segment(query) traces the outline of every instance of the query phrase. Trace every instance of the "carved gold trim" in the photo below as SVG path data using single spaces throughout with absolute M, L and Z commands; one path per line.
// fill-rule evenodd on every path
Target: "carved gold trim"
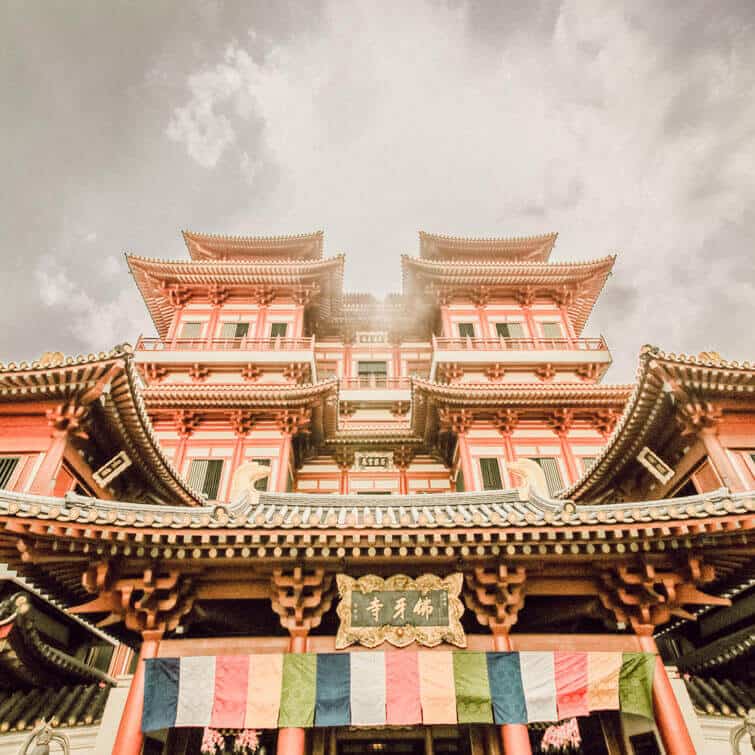
M 445 642 L 463 648 L 467 646 L 466 638 L 460 622 L 464 609 L 460 596 L 463 583 L 463 574 L 455 573 L 444 578 L 429 574 L 413 579 L 405 575 L 395 575 L 385 579 L 371 574 L 357 579 L 341 574 L 337 575 L 337 586 L 340 599 L 337 610 L 340 622 L 335 644 L 336 649 L 343 649 L 355 643 L 371 648 L 377 647 L 386 641 L 397 647 L 405 647 L 415 642 L 426 647 L 433 647 Z M 445 590 L 448 597 L 449 626 L 432 627 L 407 625 L 401 626 L 351 627 L 353 591 L 365 592 L 415 590 L 423 593 L 433 590 Z

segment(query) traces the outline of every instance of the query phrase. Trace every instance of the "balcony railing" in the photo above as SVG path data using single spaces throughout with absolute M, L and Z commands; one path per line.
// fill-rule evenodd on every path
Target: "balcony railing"
M 411 383 L 409 377 L 387 377 L 376 375 L 353 377 L 340 379 L 340 389 L 347 390 L 374 389 L 401 390 L 409 390 Z
M 602 336 L 597 338 L 517 338 L 439 337 L 433 336 L 433 347 L 435 351 L 583 351 L 602 351 L 607 350 L 607 345 Z
M 314 337 L 228 338 L 219 338 L 209 339 L 203 338 L 175 339 L 169 342 L 158 338 L 149 338 L 139 337 L 136 346 L 136 350 L 161 352 L 168 351 L 260 351 L 265 352 L 284 351 L 312 351 L 314 347 Z

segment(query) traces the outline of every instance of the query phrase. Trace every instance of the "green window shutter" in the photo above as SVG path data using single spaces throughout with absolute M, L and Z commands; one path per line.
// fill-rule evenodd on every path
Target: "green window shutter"
M 209 501 L 217 498 L 222 471 L 223 461 L 219 460 L 198 459 L 191 461 L 189 469 L 188 482 L 191 487 L 205 495 Z
M 498 460 L 497 458 L 480 458 L 479 462 L 482 477 L 483 489 L 488 490 L 502 488 L 502 482 Z
M 222 460 L 207 460 L 207 472 L 202 489 L 202 493 L 206 494 L 209 500 L 216 500 L 218 493 L 221 478 L 223 462 Z
M 550 457 L 540 457 L 533 460 L 540 466 L 544 473 L 549 492 L 552 495 L 561 490 L 564 486 L 557 459 Z
M 285 337 L 287 332 L 287 323 L 271 323 L 271 337 Z
M 553 338 L 558 339 L 563 338 L 563 332 L 560 323 L 556 322 L 545 322 L 541 324 L 543 336 L 546 338 Z
M 20 457 L 0 457 L 0 489 L 5 489 L 9 484 L 14 472 L 20 461 Z
M 475 336 L 474 327 L 474 323 L 458 323 L 459 336 L 463 338 L 469 337 L 473 338 Z
M 465 482 L 463 473 L 460 469 L 457 474 L 455 484 L 456 492 L 465 492 Z
M 582 457 L 581 461 L 582 461 L 583 468 L 585 473 L 590 471 L 593 467 L 598 457 Z
M 269 475 L 254 482 L 254 487 L 256 490 L 264 492 L 268 490 L 269 484 Z M 252 459 L 252 461 L 260 465 L 270 467 L 271 463 L 270 459 Z
M 235 338 L 243 338 L 248 335 L 249 331 L 250 324 L 247 322 L 240 322 L 236 323 L 235 332 Z
M 187 481 L 190 487 L 199 492 L 202 492 L 203 485 L 206 477 L 208 460 L 204 459 L 199 459 L 190 461 Z
M 496 323 L 496 331 L 498 336 L 502 338 L 507 338 L 511 337 L 510 327 L 508 323 Z
M 200 322 L 184 322 L 181 329 L 180 338 L 187 339 L 197 338 L 201 337 L 202 323 Z
M 224 322 L 221 327 L 220 336 L 221 338 L 228 339 L 234 338 L 236 334 L 237 323 L 233 322 Z
M 377 362 L 379 361 L 366 362 L 360 361 L 358 364 L 358 372 L 359 376 L 367 376 L 372 375 L 386 377 L 387 375 L 387 362 L 383 361 Z

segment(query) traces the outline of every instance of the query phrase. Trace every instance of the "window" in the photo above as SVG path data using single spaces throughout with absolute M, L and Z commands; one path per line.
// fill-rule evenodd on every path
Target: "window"
M 263 492 L 268 490 L 269 484 L 269 475 L 254 482 L 254 489 Z M 252 461 L 262 466 L 270 467 L 271 464 L 270 459 L 252 459 Z
M 200 322 L 183 322 L 179 338 L 186 339 L 197 338 L 201 337 L 202 323 Z
M 458 323 L 459 336 L 463 338 L 469 337 L 472 338 L 475 336 L 474 327 L 474 323 Z
M 20 457 L 0 457 L 0 489 L 6 489 L 10 483 L 14 473 L 20 461 Z
M 483 490 L 502 489 L 502 482 L 498 460 L 497 458 L 480 458 L 479 461 L 483 486 Z
M 285 337 L 287 332 L 287 323 L 271 323 L 271 332 L 270 334 L 272 338 L 281 337 Z
M 549 492 L 552 495 L 563 488 L 564 486 L 560 471 L 559 465 L 557 459 L 552 457 L 537 457 L 532 459 L 540 466 L 544 473 Z
M 563 337 L 562 329 L 560 323 L 556 322 L 544 322 L 540 324 L 544 338 L 548 338 L 559 339 Z
M 465 492 L 465 484 L 463 472 L 459 469 L 455 482 L 455 486 L 456 492 Z
M 581 459 L 583 470 L 586 473 L 590 471 L 593 467 L 598 457 L 582 457 Z
M 497 335 L 502 338 L 524 338 L 524 329 L 521 323 L 515 323 L 496 323 L 496 327 Z
M 188 482 L 191 487 L 205 495 L 210 500 L 215 500 L 217 497 L 221 478 L 223 462 L 222 460 L 203 459 L 191 460 L 189 469 Z
M 249 331 L 250 323 L 246 322 L 224 322 L 221 327 L 220 338 L 243 338 L 247 336 Z
M 387 362 L 383 361 L 360 361 L 358 364 L 358 375 L 361 384 L 370 385 L 385 385 L 387 374 Z

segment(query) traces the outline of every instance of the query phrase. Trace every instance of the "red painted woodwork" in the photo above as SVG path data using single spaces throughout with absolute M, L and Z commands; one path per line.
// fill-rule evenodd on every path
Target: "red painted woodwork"
M 131 683 L 111 755 L 140 755 L 144 738 L 141 728 L 143 705 L 145 673 L 145 660 L 156 657 L 158 653 L 162 632 L 144 632 L 142 643 L 135 673 Z
M 696 755 L 696 750 L 689 734 L 688 728 L 660 656 L 657 656 L 655 673 L 653 685 L 653 701 L 656 723 L 665 750 L 668 755 Z M 643 651 L 657 653 L 657 649 L 653 636 L 639 636 L 640 644 Z
M 305 755 L 306 749 L 306 731 L 302 728 L 283 728 L 278 730 L 277 751 L 277 755 Z M 303 653 L 307 652 L 307 638 L 306 634 L 294 634 L 290 638 L 288 653 Z
M 503 755 L 531 755 L 532 752 L 530 744 L 527 726 L 526 724 L 507 724 L 500 727 L 501 737 L 503 749 Z M 507 652 L 513 650 L 508 633 L 500 632 L 493 632 L 493 650 L 500 652 Z

